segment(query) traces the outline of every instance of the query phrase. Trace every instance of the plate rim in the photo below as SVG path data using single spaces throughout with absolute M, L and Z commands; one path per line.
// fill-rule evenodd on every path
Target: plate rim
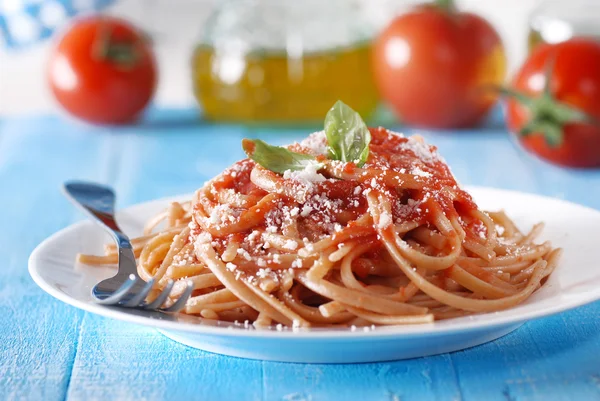
M 314 339 L 325 340 L 353 339 L 386 338 L 405 338 L 423 336 L 449 335 L 467 331 L 485 330 L 508 325 L 521 323 L 554 315 L 600 300 L 600 286 L 583 292 L 574 297 L 566 297 L 554 306 L 533 310 L 518 314 L 507 314 L 491 320 L 465 320 L 454 326 L 447 325 L 441 327 L 435 323 L 381 327 L 367 331 L 359 329 L 354 332 L 348 328 L 330 329 L 293 329 L 286 328 L 282 330 L 248 328 L 237 326 L 227 323 L 221 326 L 216 323 L 206 324 L 156 319 L 148 315 L 130 313 L 77 299 L 61 291 L 45 280 L 38 271 L 43 262 L 43 253 L 50 244 L 71 231 L 77 231 L 86 226 L 96 226 L 91 220 L 82 220 L 65 227 L 49 236 L 35 247 L 28 260 L 28 271 L 33 280 L 44 292 L 70 306 L 105 317 L 169 331 L 192 333 L 202 335 L 218 335 L 232 337 L 262 337 L 300 340 Z M 505 196 L 526 196 L 560 203 L 570 207 L 576 207 L 596 215 L 600 220 L 600 210 L 562 199 L 527 192 L 480 186 L 465 186 L 467 192 L 492 192 L 501 193 Z M 190 199 L 193 194 L 182 194 L 136 203 L 121 209 L 117 213 L 129 213 L 138 208 L 144 208 L 154 204 L 166 203 L 175 200 Z M 495 315 L 488 313 L 475 316 Z M 198 316 L 199 321 L 204 320 Z

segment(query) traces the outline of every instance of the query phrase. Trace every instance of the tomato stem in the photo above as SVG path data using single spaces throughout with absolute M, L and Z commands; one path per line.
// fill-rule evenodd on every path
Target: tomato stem
M 549 84 L 549 79 L 541 95 L 537 97 L 530 96 L 509 88 L 498 88 L 499 92 L 505 96 L 513 99 L 521 104 L 528 110 L 531 117 L 527 123 L 519 130 L 519 135 L 524 136 L 535 134 L 542 134 L 549 146 L 555 147 L 560 146 L 563 140 L 563 129 L 566 124 L 575 123 L 595 123 L 595 121 L 586 113 L 568 104 L 556 100 L 548 88 Z
M 561 145 L 563 141 L 564 131 L 564 126 L 571 123 L 598 124 L 597 121 L 585 112 L 571 105 L 557 100 L 552 93 L 551 82 L 557 57 L 555 53 L 547 62 L 544 73 L 544 86 L 540 95 L 536 97 L 530 96 L 509 88 L 495 88 L 503 95 L 513 99 L 522 105 L 528 110 L 530 117 L 529 121 L 521 128 L 519 134 L 523 136 L 535 134 L 539 134 L 543 135 L 548 145 L 552 147 L 557 147 Z
M 116 41 L 113 37 L 113 26 L 103 18 L 100 23 L 98 28 L 98 32 L 92 48 L 92 57 L 98 60 L 108 60 L 125 69 L 131 69 L 137 64 L 139 57 L 139 53 L 137 47 L 137 41 Z
M 107 48 L 108 42 L 110 41 L 110 37 L 111 33 L 109 28 L 110 28 L 104 17 L 100 17 L 99 21 L 97 33 L 92 46 L 92 57 L 97 60 L 103 60 L 106 58 Z
M 455 4 L 454 0 L 434 0 L 436 6 L 448 12 L 452 12 L 456 10 Z

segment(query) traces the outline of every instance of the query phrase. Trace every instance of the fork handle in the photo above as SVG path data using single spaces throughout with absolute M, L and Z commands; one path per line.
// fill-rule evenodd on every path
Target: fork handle
M 72 181 L 64 184 L 64 191 L 68 199 L 83 210 L 86 214 L 105 228 L 112 236 L 117 244 L 119 253 L 119 274 L 133 274 L 137 275 L 135 260 L 131 243 L 128 237 L 120 228 L 115 220 L 114 211 L 115 201 L 116 197 L 113 190 L 109 187 L 94 183 L 86 182 Z

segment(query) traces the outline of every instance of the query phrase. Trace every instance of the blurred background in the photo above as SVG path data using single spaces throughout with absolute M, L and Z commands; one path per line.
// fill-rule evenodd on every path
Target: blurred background
M 86 15 L 96 11 L 121 17 L 133 23 L 151 37 L 161 77 L 153 102 L 162 107 L 195 107 L 192 55 L 200 42 L 206 41 L 209 34 L 235 37 L 241 42 L 248 40 L 251 45 L 286 49 L 294 51 L 293 35 L 297 38 L 296 50 L 306 55 L 313 48 L 318 50 L 349 45 L 371 39 L 387 26 L 393 17 L 403 12 L 415 2 L 407 0 L 358 0 L 354 2 L 360 11 L 353 14 L 344 1 L 309 1 L 293 6 L 292 2 L 211 0 L 0 0 L 0 115 L 7 115 L 55 112 L 55 106 L 46 78 L 47 63 L 56 38 L 74 16 Z M 455 5 L 462 10 L 476 13 L 488 20 L 501 37 L 506 53 L 508 76 L 512 74 L 526 57 L 533 13 L 543 2 L 539 0 L 457 0 Z M 552 30 L 557 38 L 569 34 L 569 26 L 555 21 Z M 225 60 L 226 68 L 235 76 L 236 60 Z M 330 23 L 329 27 L 319 25 L 314 16 L 319 14 Z M 273 65 L 264 65 L 264 69 L 276 75 L 278 66 L 276 60 Z M 264 36 L 250 39 L 247 32 L 256 32 L 262 29 Z M 562 1 L 562 9 L 574 10 L 572 1 Z M 347 38 L 334 25 L 334 20 L 350 33 Z M 219 7 L 225 16 L 217 17 L 215 12 Z M 296 33 L 285 38 L 287 32 L 296 28 Z M 207 106 L 211 107 L 211 99 L 205 98 Z M 232 28 L 230 24 L 239 24 L 240 28 Z M 244 79 L 260 79 L 260 75 Z M 315 23 L 306 29 L 309 20 Z M 263 21 L 270 21 L 270 26 L 265 26 Z M 238 110 L 242 116 L 246 111 Z M 350 57 L 361 58 L 359 54 Z M 311 82 L 305 82 L 307 88 Z
M 585 0 L 265 0 L 0 0 L 0 117 L 54 115 L 66 122 L 77 120 L 101 126 L 132 126 L 157 116 L 156 110 L 185 110 L 191 112 L 185 121 L 173 116 L 176 124 L 229 123 L 255 126 L 322 127 L 324 115 L 338 99 L 346 103 L 371 125 L 447 131 L 495 127 L 512 133 L 524 149 L 545 160 L 566 167 L 600 167 L 600 0 Z M 498 106 L 505 103 L 504 117 Z

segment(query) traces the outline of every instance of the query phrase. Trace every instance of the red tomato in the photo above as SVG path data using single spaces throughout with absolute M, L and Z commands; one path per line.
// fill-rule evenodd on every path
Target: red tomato
M 373 55 L 373 66 L 375 78 L 381 94 L 402 121 L 414 125 L 436 128 L 456 128 L 473 126 L 483 118 L 498 97 L 489 91 L 489 87 L 501 85 L 505 76 L 506 62 L 503 46 L 498 35 L 488 22 L 476 15 L 456 12 L 453 8 L 433 5 L 423 5 L 406 14 L 397 17 L 381 34 L 375 43 Z
M 157 73 L 153 53 L 140 33 L 131 25 L 123 20 L 102 16 L 87 18 L 76 22 L 62 38 L 52 53 L 48 67 L 48 78 L 51 89 L 59 103 L 70 113 L 77 117 L 92 123 L 109 124 L 125 123 L 134 120 L 147 105 L 155 90 Z
M 517 73 L 512 84 L 514 90 L 530 97 L 530 101 L 524 103 L 513 97 L 507 101 L 506 119 L 509 129 L 516 134 L 525 148 L 545 159 L 560 165 L 574 167 L 596 167 L 600 165 L 600 43 L 590 39 L 574 39 L 558 44 L 541 46 L 532 53 Z M 526 135 L 518 135 L 527 126 L 531 132 Z M 550 82 L 546 82 L 546 72 L 550 73 Z M 546 96 L 542 96 L 547 85 L 549 89 Z

